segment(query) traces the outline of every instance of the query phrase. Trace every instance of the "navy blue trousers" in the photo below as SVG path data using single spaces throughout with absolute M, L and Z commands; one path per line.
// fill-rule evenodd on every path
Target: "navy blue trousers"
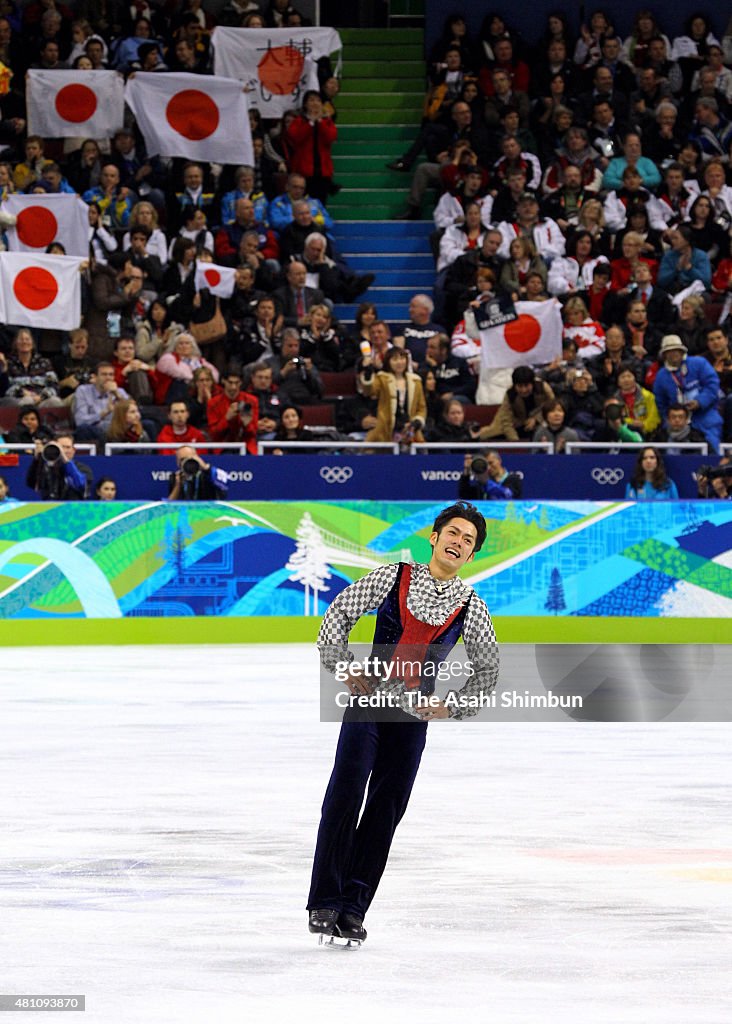
M 315 853 L 308 909 L 330 908 L 364 917 L 375 893 L 386 864 L 395 830 L 406 809 L 426 741 L 427 724 L 419 722 L 390 723 L 343 721 L 334 766 L 324 799 Z M 358 819 L 368 783 L 368 792 L 362 816 Z

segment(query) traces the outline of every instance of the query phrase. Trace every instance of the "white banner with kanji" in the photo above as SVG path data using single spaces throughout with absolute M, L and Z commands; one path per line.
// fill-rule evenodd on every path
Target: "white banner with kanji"
M 197 261 L 194 282 L 196 290 L 207 289 L 213 294 L 222 298 L 229 298 L 233 293 L 236 281 L 236 269 L 212 263 Z
M 279 118 L 287 111 L 301 106 L 303 93 L 311 89 L 318 90 L 317 60 L 339 51 L 338 75 L 342 45 L 339 34 L 335 29 L 326 27 L 248 29 L 217 26 L 212 35 L 215 74 L 237 79 L 245 84 L 251 106 L 259 110 L 263 118 Z
M 118 72 L 105 70 L 49 70 L 32 68 L 27 72 L 26 99 L 28 133 L 52 138 L 73 137 L 106 138 L 123 125 L 124 105 L 124 80 Z
M 253 152 L 246 94 L 239 79 L 183 73 L 147 73 L 139 72 L 129 78 L 125 90 L 125 99 L 134 114 L 145 141 L 148 154 L 166 157 L 180 157 L 201 161 L 234 164 L 253 164 Z
M 29 194 L 11 193 L 1 205 L 4 211 L 17 217 L 15 226 L 6 229 L 8 250 L 18 252 L 45 252 L 47 246 L 54 242 L 62 243 L 67 255 L 87 258 L 89 254 L 89 208 L 78 196 L 71 194 Z
M 560 305 L 555 298 L 540 302 L 519 301 L 515 303 L 517 318 L 502 324 L 480 331 L 481 362 L 484 368 L 491 369 L 549 363 L 561 354 L 563 328 Z
M 0 320 L 5 324 L 62 330 L 73 330 L 81 325 L 81 287 L 80 260 L 75 257 L 6 252 L 0 252 Z

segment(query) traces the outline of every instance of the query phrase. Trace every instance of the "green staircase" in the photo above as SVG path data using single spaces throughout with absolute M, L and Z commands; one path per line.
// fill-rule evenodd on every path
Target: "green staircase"
M 393 28 L 389 29 L 339 29 L 343 45 L 343 66 L 341 91 L 337 100 L 338 120 L 338 140 L 334 148 L 335 179 L 342 187 L 341 192 L 329 201 L 328 208 L 336 221 L 353 220 L 388 220 L 404 210 L 411 175 L 388 170 L 384 164 L 401 155 L 414 139 L 421 120 L 425 88 L 425 67 L 423 47 L 423 30 L 419 28 Z

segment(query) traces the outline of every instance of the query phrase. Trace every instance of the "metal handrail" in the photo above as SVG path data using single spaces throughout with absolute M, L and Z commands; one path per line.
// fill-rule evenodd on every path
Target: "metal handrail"
M 307 449 L 334 449 L 353 448 L 370 451 L 374 449 L 389 450 L 393 454 L 399 454 L 399 443 L 384 442 L 344 441 L 290 441 L 284 440 L 276 441 L 258 441 L 258 453 L 263 455 L 266 449 L 282 448 Z
M 214 448 L 218 450 L 229 449 L 235 449 L 241 454 L 246 454 L 246 442 L 220 442 L 204 441 L 202 442 L 124 442 L 114 442 L 105 444 L 104 452 L 105 456 L 112 455 L 119 450 L 132 450 L 136 451 L 151 449 L 177 449 L 183 447 L 190 447 L 196 449 L 209 449 Z
M 28 442 L 20 443 L 13 442 L 13 443 L 0 442 L 0 454 L 9 451 L 20 451 L 30 453 Z M 96 453 L 96 445 L 93 443 L 74 443 L 75 452 L 81 452 L 91 454 Z M 48 443 L 55 442 L 55 438 L 50 438 Z
M 663 450 L 671 448 L 676 449 L 683 448 L 698 451 L 704 455 L 708 454 L 708 446 L 706 442 L 635 442 L 613 441 L 600 442 L 568 441 L 565 445 L 565 450 L 569 454 L 574 450 L 594 450 L 620 447 L 624 450 L 633 450 L 651 447 Z
M 437 450 L 443 450 L 447 447 L 461 451 L 466 450 L 476 450 L 485 451 L 489 449 L 508 449 L 521 450 L 526 449 L 543 451 L 553 453 L 553 444 L 549 442 L 522 441 L 518 442 L 498 442 L 493 445 L 483 442 L 477 443 L 444 441 L 446 442 L 431 442 L 413 443 L 410 447 L 410 454 L 415 455 L 418 449 Z

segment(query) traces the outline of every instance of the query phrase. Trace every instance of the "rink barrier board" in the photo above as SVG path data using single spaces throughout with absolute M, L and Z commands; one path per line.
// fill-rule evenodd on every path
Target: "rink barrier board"
M 399 561 L 429 561 L 432 523 L 445 502 L 324 501 L 5 503 L 0 512 L 0 643 L 312 642 L 327 606 L 340 591 L 375 567 Z M 504 642 L 725 642 L 732 613 L 732 504 L 718 501 L 602 502 L 540 500 L 480 503 L 488 525 L 486 543 L 461 573 L 488 605 Z M 356 638 L 367 641 L 374 624 L 365 618 Z
M 434 453 L 400 457 L 338 453 L 329 455 L 253 456 L 213 455 L 209 461 L 229 473 L 228 501 L 359 500 L 445 502 L 456 499 L 464 455 Z M 577 500 L 612 501 L 623 500 L 638 453 L 613 454 L 600 452 L 555 456 L 503 450 L 504 465 L 523 478 L 523 500 Z M 82 456 L 78 457 L 91 469 L 94 480 L 110 475 L 116 482 L 119 501 L 165 500 L 175 463 L 173 456 Z M 680 498 L 692 499 L 697 496 L 696 473 L 700 465 L 715 461 L 714 457 L 691 454 L 664 457 L 668 473 L 675 482 Z M 32 458 L 21 454 L 16 465 L 3 466 L 0 471 L 10 485 L 11 494 L 20 501 L 34 502 L 37 497 L 24 481 Z
M 0 622 L 0 647 L 39 646 L 76 646 L 248 644 L 315 643 L 321 619 L 262 616 L 236 620 L 234 629 L 232 620 L 210 618 L 196 621 L 198 632 L 192 632 L 192 618 L 167 618 L 163 627 L 158 619 L 126 619 L 110 620 L 94 619 L 27 621 Z M 498 642 L 510 644 L 540 643 L 599 644 L 639 643 L 688 644 L 725 644 L 729 642 L 729 619 L 594 618 L 557 621 L 546 617 L 493 617 Z M 353 641 L 368 642 L 373 634 L 373 621 L 366 620 L 358 624 L 350 636 Z

